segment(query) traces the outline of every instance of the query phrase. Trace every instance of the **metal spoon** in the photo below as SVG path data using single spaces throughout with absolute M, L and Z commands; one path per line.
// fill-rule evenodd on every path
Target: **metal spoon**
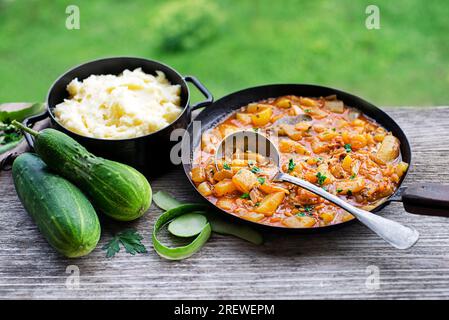
M 217 165 L 218 160 L 227 159 L 232 159 L 232 156 L 236 150 L 240 150 L 244 152 L 254 152 L 267 157 L 276 165 L 277 170 L 272 179 L 276 181 L 280 181 L 289 182 L 299 186 L 329 201 L 353 215 L 357 219 L 391 245 L 399 249 L 407 249 L 411 247 L 418 241 L 419 233 L 413 228 L 408 227 L 394 221 L 390 220 L 353 206 L 340 198 L 309 182 L 282 172 L 280 166 L 280 155 L 275 145 L 267 138 L 261 134 L 251 131 L 238 131 L 227 136 L 220 144 L 216 152 L 215 161 Z

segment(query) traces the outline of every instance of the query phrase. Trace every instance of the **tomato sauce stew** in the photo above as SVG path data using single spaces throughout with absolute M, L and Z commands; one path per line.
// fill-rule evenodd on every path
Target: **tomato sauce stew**
M 335 96 L 314 98 L 294 96 L 283 96 L 276 98 L 271 98 L 244 106 L 213 128 L 203 133 L 200 147 L 195 152 L 193 167 L 190 173 L 192 179 L 200 193 L 221 209 L 244 219 L 263 224 L 291 228 L 311 228 L 341 223 L 353 219 L 352 215 L 316 195 L 290 183 L 271 181 L 273 171 L 277 170 L 271 161 L 260 154 L 236 151 L 230 159 L 221 159 L 215 165 L 215 153 L 222 139 L 233 132 L 244 130 L 255 130 L 266 136 L 277 146 L 281 156 L 281 170 L 285 172 L 313 183 L 352 204 L 367 210 L 371 210 L 387 199 L 397 188 L 401 178 L 409 166 L 401 160 L 399 140 L 374 121 L 353 108 L 347 106 Z

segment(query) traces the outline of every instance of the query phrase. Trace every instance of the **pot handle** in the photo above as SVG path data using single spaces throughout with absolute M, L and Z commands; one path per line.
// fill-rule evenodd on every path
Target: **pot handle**
M 203 101 L 198 103 L 191 106 L 191 110 L 196 110 L 196 109 L 210 105 L 214 100 L 213 96 L 209 91 L 198 79 L 193 76 L 185 76 L 184 79 L 187 82 L 189 82 L 193 84 L 206 98 L 207 99 Z
M 405 188 L 402 193 L 401 197 L 405 210 L 408 212 L 421 215 L 425 215 L 449 217 L 449 185 L 438 184 L 434 183 L 421 183 L 423 184 L 418 184 Z
M 22 122 L 25 126 L 30 128 L 33 127 L 36 122 L 43 120 L 49 116 L 48 110 L 45 110 L 43 113 L 27 118 Z M 25 132 L 24 131 L 24 135 L 27 142 L 30 148 L 33 149 L 34 147 L 34 139 L 29 133 Z

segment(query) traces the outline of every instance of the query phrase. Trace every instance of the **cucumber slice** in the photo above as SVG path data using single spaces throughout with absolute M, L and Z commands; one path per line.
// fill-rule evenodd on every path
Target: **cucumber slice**
M 168 227 L 168 231 L 172 234 L 178 237 L 192 237 L 200 233 L 204 227 L 208 222 L 205 216 L 197 212 L 191 212 L 178 217 L 171 221 Z
M 0 105 L 0 122 L 8 122 L 14 120 L 21 122 L 26 118 L 41 113 L 45 110 L 45 103 L 5 103 Z
M 193 241 L 187 245 L 178 247 L 168 247 L 162 244 L 157 238 L 158 231 L 168 222 L 187 213 L 205 209 L 205 206 L 200 204 L 185 204 L 171 209 L 162 214 L 157 220 L 153 228 L 152 239 L 154 250 L 162 257 L 171 260 L 181 260 L 189 257 L 198 251 L 208 240 L 211 234 L 211 227 L 209 223 L 207 223 Z
M 156 205 L 160 208 L 164 210 L 169 210 L 173 208 L 177 207 L 184 204 L 173 197 L 168 193 L 164 191 L 159 191 L 153 195 L 153 200 Z

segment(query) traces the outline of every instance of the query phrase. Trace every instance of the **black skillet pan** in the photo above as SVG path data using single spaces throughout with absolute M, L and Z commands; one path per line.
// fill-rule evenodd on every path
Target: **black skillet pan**
M 188 149 L 189 154 L 183 161 L 183 167 L 186 175 L 191 183 L 195 186 L 189 174 L 192 168 L 193 153 L 200 145 L 202 132 L 214 127 L 236 110 L 245 105 L 265 99 L 288 95 L 311 97 L 329 96 L 334 94 L 347 105 L 355 108 L 374 120 L 399 139 L 402 159 L 407 163 L 411 163 L 412 157 L 410 145 L 405 134 L 395 121 L 382 110 L 370 103 L 356 96 L 331 88 L 314 85 L 300 84 L 274 84 L 245 89 L 228 95 L 218 100 L 201 112 L 195 119 L 201 123 L 200 130 L 194 130 L 193 122 L 189 125 L 183 138 L 182 145 L 183 153 Z M 449 217 L 449 185 L 431 184 L 418 184 L 405 187 L 401 185 L 406 177 L 407 171 L 400 182 L 399 188 L 384 202 L 370 211 L 375 212 L 380 210 L 391 202 L 396 201 L 402 202 L 406 211 L 417 214 Z M 314 231 L 339 227 L 355 221 L 354 219 L 340 224 L 300 230 Z M 292 229 L 282 227 L 262 225 L 274 229 Z M 261 225 L 255 222 L 247 222 L 252 224 Z M 218 211 L 228 213 L 216 207 Z M 233 216 L 241 220 L 247 220 Z

